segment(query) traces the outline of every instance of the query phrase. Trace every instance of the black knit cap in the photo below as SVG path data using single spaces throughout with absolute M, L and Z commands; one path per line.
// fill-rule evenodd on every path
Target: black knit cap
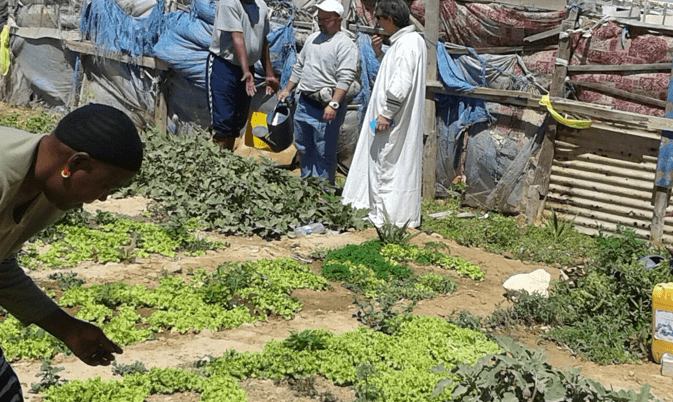
M 57 138 L 63 143 L 78 152 L 86 152 L 93 158 L 130 171 L 136 171 L 140 169 L 143 157 L 143 151 L 141 139 L 133 122 L 125 113 L 113 107 L 100 104 L 88 104 L 73 111 L 61 119 L 54 132 Z

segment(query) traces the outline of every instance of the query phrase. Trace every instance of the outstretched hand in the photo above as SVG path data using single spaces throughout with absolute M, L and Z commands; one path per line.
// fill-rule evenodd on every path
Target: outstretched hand
M 256 91 L 255 83 L 254 81 L 254 77 L 252 73 L 248 71 L 249 72 L 245 72 L 241 80 L 243 82 L 245 82 L 246 93 L 251 97 L 255 95 Z
M 62 339 L 64 342 L 77 357 L 85 363 L 91 366 L 109 366 L 115 359 L 113 353 L 122 354 L 123 350 L 108 338 L 100 328 L 87 322 L 75 319 L 71 331 Z

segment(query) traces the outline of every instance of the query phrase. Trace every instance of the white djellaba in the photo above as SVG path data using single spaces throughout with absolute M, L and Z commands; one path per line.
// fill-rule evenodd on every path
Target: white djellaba
M 392 44 L 385 54 L 379 69 L 351 165 L 342 195 L 342 202 L 357 208 L 369 210 L 368 218 L 379 228 L 385 223 L 384 205 L 392 223 L 400 227 L 408 223 L 408 227 L 419 227 L 421 218 L 421 207 L 423 136 L 427 50 L 423 39 L 412 24 L 395 32 L 390 39 Z M 382 115 L 390 114 L 392 108 L 393 127 L 385 131 L 375 133 L 368 123 Z

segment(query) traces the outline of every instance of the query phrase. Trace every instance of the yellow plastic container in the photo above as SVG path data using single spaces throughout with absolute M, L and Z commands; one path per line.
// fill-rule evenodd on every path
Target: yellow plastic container
M 661 362 L 664 353 L 668 353 L 673 354 L 673 282 L 656 284 L 653 293 L 653 319 L 652 323 L 653 331 L 652 354 L 654 359 L 657 363 Z
M 253 147 L 258 149 L 262 149 L 269 150 L 269 146 L 263 141 L 252 134 L 252 128 L 259 125 L 267 126 L 266 120 L 268 114 L 256 111 L 253 111 L 250 116 L 248 124 L 246 128 L 244 140 L 245 145 Z

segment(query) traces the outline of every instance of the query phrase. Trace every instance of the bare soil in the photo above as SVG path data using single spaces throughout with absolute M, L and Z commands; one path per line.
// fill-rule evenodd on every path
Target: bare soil
M 124 354 L 117 357 L 120 363 L 131 364 L 138 360 L 143 362 L 146 367 L 190 367 L 196 361 L 210 355 L 219 356 L 229 349 L 240 351 L 260 351 L 268 340 L 286 338 L 292 330 L 300 331 L 307 328 L 326 328 L 338 334 L 355 329 L 361 324 L 352 316 L 356 309 L 352 301 L 353 294 L 338 283 L 332 283 L 333 289 L 326 291 L 296 290 L 293 295 L 302 300 L 304 307 L 292 320 L 272 319 L 222 331 L 180 334 L 171 332 L 161 334 L 155 339 L 126 347 Z M 189 267 L 213 270 L 224 261 L 239 261 L 298 256 L 307 257 L 312 251 L 362 242 L 377 237 L 375 229 L 337 234 L 312 235 L 299 238 L 286 238 L 276 241 L 267 241 L 257 237 L 227 237 L 222 239 L 230 243 L 231 247 L 216 251 L 209 251 L 206 256 L 170 258 L 155 256 L 128 264 L 109 263 L 102 265 L 89 262 L 81 264 L 73 270 L 90 284 L 122 280 L 134 284 L 156 285 L 164 270 L 176 274 Z M 442 242 L 449 246 L 451 255 L 465 258 L 481 267 L 485 272 L 485 280 L 477 282 L 467 279 L 459 279 L 460 287 L 455 293 L 419 302 L 414 313 L 443 317 L 464 309 L 476 315 L 484 316 L 507 304 L 502 283 L 512 275 L 531 272 L 539 268 L 546 269 L 556 280 L 560 273 L 558 269 L 510 259 L 475 248 L 462 247 L 438 234 L 423 234 L 413 238 L 412 243 L 421 245 L 429 241 Z M 550 363 L 559 368 L 580 366 L 582 374 L 615 389 L 639 388 L 649 382 L 655 395 L 668 401 L 673 401 L 673 378 L 660 376 L 660 366 L 654 363 L 602 366 L 587 361 L 533 334 L 512 328 L 511 337 L 532 348 L 544 348 Z M 308 401 L 317 399 L 299 393 L 289 384 L 270 380 L 248 379 L 241 382 L 248 395 L 248 401 Z M 60 374 L 68 380 L 83 379 L 99 376 L 104 379 L 114 378 L 109 367 L 89 367 L 75 357 L 58 355 L 53 360 L 53 364 L 65 368 Z M 99 209 L 134 216 L 145 211 L 147 201 L 141 198 L 133 198 L 95 203 L 87 207 L 92 211 Z M 41 361 L 24 359 L 13 363 L 25 391 L 37 380 L 35 374 L 39 372 Z M 355 401 L 355 394 L 350 388 L 335 386 L 319 376 L 315 383 L 315 390 L 321 393 L 329 393 L 342 401 Z M 170 395 L 155 395 L 147 400 L 153 402 L 178 401 L 198 401 L 198 395 L 189 393 Z M 31 275 L 38 281 L 43 280 L 53 271 L 32 271 Z M 26 394 L 26 401 L 41 401 L 40 395 Z M 319 270 L 319 264 L 313 264 L 312 268 Z

